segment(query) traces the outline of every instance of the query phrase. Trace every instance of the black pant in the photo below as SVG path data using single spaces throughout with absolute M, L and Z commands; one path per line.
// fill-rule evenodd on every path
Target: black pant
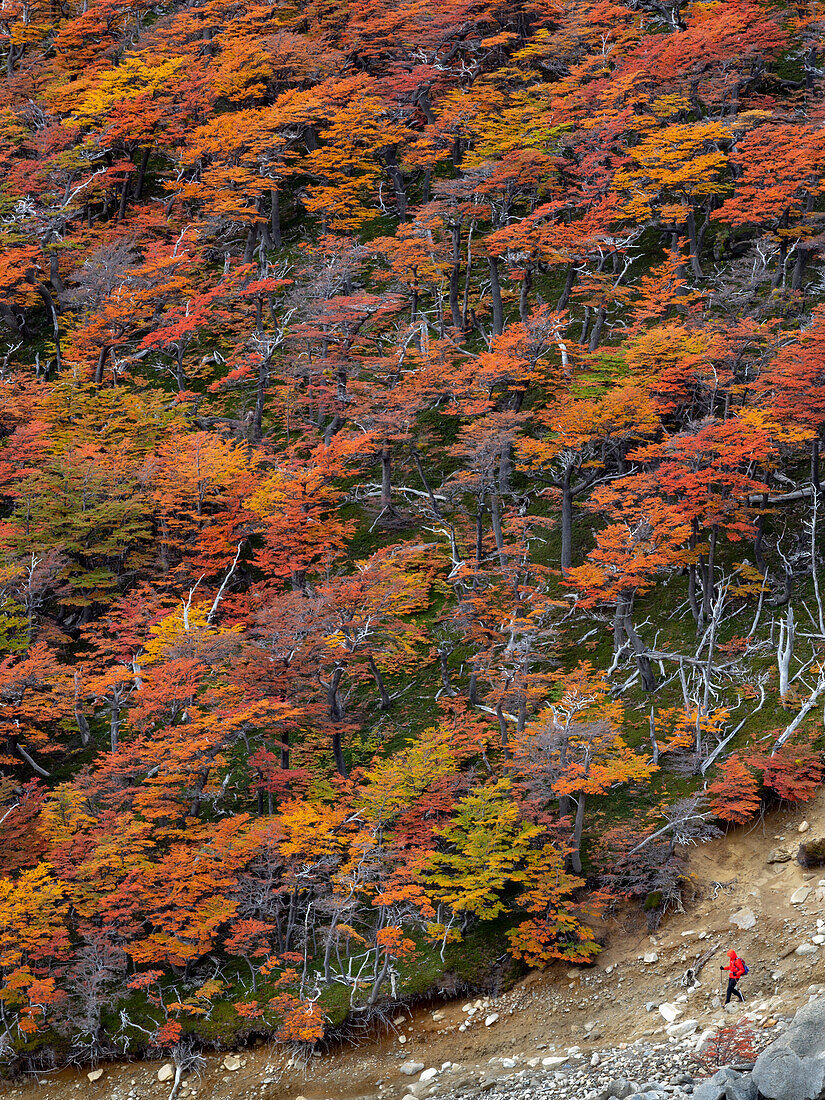
M 730 978 L 728 979 L 726 999 L 724 1003 L 727 1005 L 731 999 L 732 995 L 734 995 L 742 1002 L 744 1002 L 744 998 L 737 988 L 738 979 Z

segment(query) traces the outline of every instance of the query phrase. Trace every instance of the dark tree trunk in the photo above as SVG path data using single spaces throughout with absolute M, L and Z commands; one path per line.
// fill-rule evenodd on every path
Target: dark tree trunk
M 573 494 L 571 484 L 571 471 L 569 467 L 565 472 L 562 484 L 561 517 L 561 568 L 563 573 L 567 573 L 572 564 L 573 518 Z
M 280 214 L 280 196 L 278 188 L 271 188 L 270 192 L 271 204 L 270 229 L 270 237 L 274 248 L 278 249 L 282 247 L 282 238 Z
M 143 150 L 136 183 L 134 198 L 138 202 L 142 197 L 146 174 L 151 152 L 151 146 L 147 146 Z
M 106 345 L 103 345 L 100 350 L 96 367 L 94 379 L 96 385 L 101 385 L 103 380 L 103 373 L 110 348 Z
M 265 405 L 266 392 L 269 382 L 269 356 L 262 356 L 259 367 L 256 394 L 256 402 L 253 416 L 252 433 L 252 442 L 259 443 L 262 439 L 262 424 Z
M 460 252 L 460 224 L 453 224 L 452 229 L 452 262 L 449 286 L 449 301 L 453 325 L 458 330 L 462 330 L 462 322 L 459 304 L 459 292 L 461 259 Z
M 571 869 L 575 875 L 582 875 L 581 847 L 586 799 L 584 792 L 580 792 L 577 797 L 577 804 L 571 845 L 570 862 Z
M 699 278 L 703 278 L 703 271 L 700 263 L 699 254 L 699 244 L 696 226 L 695 214 L 692 208 L 690 208 L 686 222 L 687 233 L 691 251 L 690 260 L 691 268 L 695 277 Z
M 575 265 L 571 263 L 568 267 L 564 288 L 557 304 L 557 310 L 561 311 L 565 309 L 569 301 L 573 286 L 575 281 L 576 273 Z
M 380 502 L 382 510 L 392 512 L 392 494 L 391 467 L 392 451 L 390 442 L 385 439 L 382 444 L 381 453 L 381 493 Z
M 521 282 L 519 298 L 519 313 L 521 322 L 525 322 L 529 315 L 529 295 L 532 283 L 532 272 L 531 267 L 528 263 L 525 268 L 523 278 Z
M 379 692 L 380 702 L 379 706 L 382 711 L 386 711 L 392 708 L 392 700 L 388 692 L 382 675 L 372 655 L 368 656 L 368 663 Z
M 718 536 L 718 529 L 715 524 L 712 528 L 709 543 L 708 559 L 705 571 L 705 580 L 703 596 L 703 614 L 706 622 L 710 619 L 712 612 L 712 605 L 715 583 L 715 555 Z
M 124 180 L 121 192 L 118 214 L 116 219 L 117 223 L 121 223 L 124 219 L 127 207 L 128 200 L 129 186 L 131 179 L 131 175 L 127 174 Z
M 340 686 L 344 671 L 343 666 L 338 666 L 333 670 L 327 692 L 328 714 L 333 725 L 332 740 L 332 746 L 336 769 L 343 779 L 349 778 L 343 752 L 340 727 L 345 717 L 345 710 L 340 694 Z
M 488 257 L 491 288 L 493 335 L 502 335 L 504 328 L 504 316 L 497 257 Z

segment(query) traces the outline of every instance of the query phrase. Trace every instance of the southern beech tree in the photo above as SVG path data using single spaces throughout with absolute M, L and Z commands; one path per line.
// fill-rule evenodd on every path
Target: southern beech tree
M 459 970 L 468 933 L 498 958 L 503 935 L 513 966 L 592 961 L 598 954 L 587 905 L 646 899 L 651 922 L 679 900 L 679 844 L 743 822 L 772 802 L 809 799 L 823 776 L 819 704 L 825 692 L 825 609 L 820 577 L 825 370 L 823 18 L 815 3 L 751 0 L 602 3 L 595 0 L 308 3 L 5 2 L 0 33 L 0 1057 L 23 1058 L 57 1043 L 75 1059 L 118 1050 L 175 1050 L 207 1036 L 226 1044 L 256 1033 L 311 1044 L 348 1012 L 381 1013 L 416 986 L 417 968 Z

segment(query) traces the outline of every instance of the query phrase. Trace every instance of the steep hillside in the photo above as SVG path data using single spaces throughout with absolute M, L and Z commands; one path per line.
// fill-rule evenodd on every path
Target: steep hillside
M 530 969 L 599 965 L 621 946 L 604 933 L 619 916 L 652 934 L 691 901 L 690 846 L 777 810 L 803 814 L 822 782 L 825 634 L 820 453 L 825 423 L 825 288 L 821 260 L 825 203 L 825 20 L 820 4 L 779 0 L 309 0 L 5 0 L 0 9 L 0 1037 L 3 1076 L 147 1055 L 193 1066 L 203 1054 L 273 1042 L 300 1058 L 341 1028 L 360 1034 L 431 996 L 517 993 Z M 784 930 L 767 910 L 755 925 L 766 945 Z
M 602 929 L 609 946 L 593 968 L 566 969 L 559 964 L 544 974 L 533 972 L 508 992 L 493 996 L 432 1003 L 400 1011 L 388 1026 L 355 1042 L 324 1044 L 317 1057 L 299 1058 L 270 1044 L 254 1045 L 237 1056 L 207 1055 L 202 1066 L 183 1077 L 180 1094 L 210 1100 L 247 1100 L 264 1094 L 269 1100 L 370 1100 L 382 1098 L 491 1094 L 493 1088 L 527 1098 L 540 1089 L 567 1099 L 598 1087 L 602 1078 L 675 1079 L 687 1072 L 698 1081 L 713 1072 L 692 1058 L 719 1029 L 739 1022 L 755 1031 L 757 1050 L 777 1036 L 812 993 L 825 994 L 821 947 L 809 954 L 796 954 L 796 948 L 824 934 L 819 871 L 804 871 L 796 861 L 768 862 L 798 849 L 801 836 L 825 836 L 825 794 L 806 809 L 807 832 L 800 834 L 801 816 L 791 813 L 772 814 L 756 829 L 740 830 L 691 852 L 690 861 L 694 898 L 683 913 L 672 913 L 656 935 L 647 935 L 629 909 Z M 9 1096 L 22 1100 L 62 1100 L 79 1088 L 84 1096 L 123 1100 L 130 1096 L 167 1098 L 172 1082 L 157 1079 L 171 1063 L 102 1064 L 100 1076 L 89 1082 L 86 1068 L 40 1076 L 37 1086 L 9 1088 Z M 750 973 L 741 983 L 747 1004 L 721 1010 L 719 974 L 730 944 L 749 962 Z M 420 1088 L 417 1079 L 424 1068 L 445 1066 L 449 1066 Z M 707 956 L 692 987 L 684 983 L 685 971 Z M 410 1076 L 403 1071 L 411 1064 L 422 1067 Z M 672 1023 L 657 1006 L 672 1010 Z

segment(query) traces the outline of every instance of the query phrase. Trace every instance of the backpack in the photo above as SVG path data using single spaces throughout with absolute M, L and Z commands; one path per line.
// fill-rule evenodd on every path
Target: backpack
M 749 972 L 749 968 L 748 965 L 743 961 L 745 960 L 740 959 L 743 968 L 743 972 L 742 976 L 746 976 Z

